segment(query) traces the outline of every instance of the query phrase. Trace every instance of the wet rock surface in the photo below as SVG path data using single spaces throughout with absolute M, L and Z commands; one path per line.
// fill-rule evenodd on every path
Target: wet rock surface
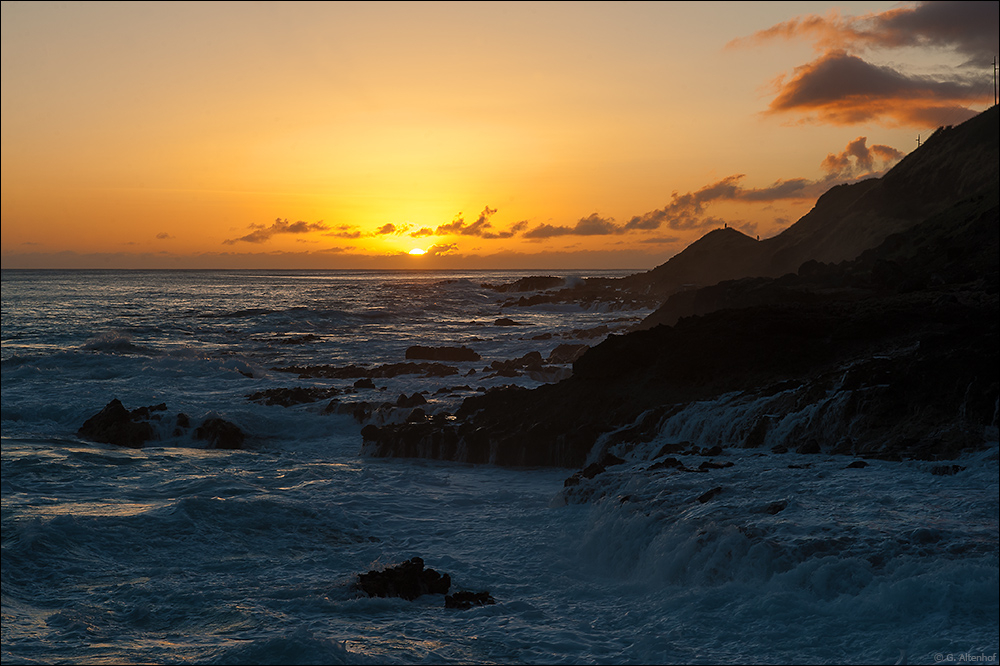
M 143 407 L 130 411 L 117 399 L 113 399 L 98 413 L 86 420 L 77 432 L 80 437 L 93 441 L 131 448 L 141 448 L 148 442 L 161 440 L 161 431 L 169 428 L 170 419 L 165 419 L 166 404 Z M 173 437 L 189 436 L 194 440 L 208 443 L 212 448 L 231 449 L 241 448 L 245 440 L 245 435 L 239 427 L 228 421 L 215 417 L 207 418 L 192 431 L 190 417 L 183 413 L 179 413 L 172 420 L 174 425 L 169 435 Z

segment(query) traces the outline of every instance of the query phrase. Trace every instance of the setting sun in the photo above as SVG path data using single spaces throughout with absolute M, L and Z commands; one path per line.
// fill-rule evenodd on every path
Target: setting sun
M 418 248 L 414 248 L 409 251 L 410 256 L 411 255 L 422 255 L 426 253 L 426 250 Z

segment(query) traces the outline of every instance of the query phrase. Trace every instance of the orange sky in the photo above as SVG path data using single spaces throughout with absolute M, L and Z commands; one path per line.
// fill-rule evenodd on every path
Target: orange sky
M 2 2 L 2 267 L 365 268 L 651 268 L 713 228 L 726 224 L 765 238 L 795 222 L 833 184 L 884 171 L 938 125 L 956 124 L 993 104 L 992 60 L 998 49 L 998 3 L 779 2 L 689 3 L 83 3 Z

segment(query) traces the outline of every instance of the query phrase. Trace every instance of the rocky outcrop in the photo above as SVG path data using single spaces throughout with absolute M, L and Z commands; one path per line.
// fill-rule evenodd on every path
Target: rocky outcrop
M 93 441 L 132 448 L 142 448 L 147 442 L 161 440 L 160 431 L 168 427 L 163 417 L 168 407 L 164 404 L 140 408 L 130 411 L 117 399 L 113 399 L 97 414 L 86 420 L 78 431 L 80 437 Z M 239 427 L 221 418 L 208 418 L 191 432 L 191 420 L 185 413 L 177 413 L 170 436 L 179 437 L 189 435 L 195 440 L 204 442 L 214 448 L 231 449 L 241 448 L 246 436 Z
M 145 442 L 155 439 L 157 434 L 148 420 L 150 411 L 160 411 L 159 406 L 151 408 L 141 408 L 134 414 L 125 408 L 118 399 L 113 399 L 99 412 L 85 421 L 78 431 L 78 435 L 88 440 L 132 448 L 142 448 Z
M 449 574 L 441 574 L 432 569 L 425 569 L 423 560 L 419 557 L 415 557 L 399 565 L 382 570 L 372 570 L 359 576 L 356 588 L 371 597 L 398 597 L 411 601 L 424 594 L 447 594 L 452 583 Z

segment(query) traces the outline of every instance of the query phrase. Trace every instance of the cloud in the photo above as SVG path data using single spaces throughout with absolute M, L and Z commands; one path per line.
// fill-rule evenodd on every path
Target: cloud
M 511 226 L 507 231 L 499 232 L 494 230 L 490 218 L 497 212 L 497 208 L 491 208 L 487 205 L 474 222 L 466 223 L 460 212 L 451 223 L 438 226 L 433 235 L 454 235 L 473 236 L 488 239 L 501 239 L 512 238 L 522 231 L 527 225 L 527 221 L 520 221 Z M 429 235 L 420 230 L 420 235 Z
M 416 238 L 426 237 L 435 235 L 434 230 L 425 227 L 409 233 L 411 237 Z
M 361 237 L 361 232 L 350 225 L 340 225 L 332 231 L 323 234 L 322 236 L 351 239 L 356 239 Z
M 821 55 L 809 63 L 796 67 L 790 78 L 780 77 L 776 80 L 777 93 L 768 110 L 771 114 L 795 112 L 806 114 L 806 120 L 842 125 L 870 122 L 921 127 L 959 123 L 975 115 L 970 105 L 990 103 L 993 88 L 986 85 L 983 73 L 1000 47 L 996 27 L 1000 19 L 1000 2 L 921 2 L 857 17 L 843 16 L 836 12 L 823 16 L 811 15 L 792 19 L 733 42 L 729 46 L 753 45 L 780 39 L 802 39 L 810 41 Z M 961 65 L 933 75 L 913 74 L 870 62 L 858 54 L 906 47 L 929 48 L 952 51 L 966 59 Z
M 849 143 L 841 152 L 828 154 L 820 165 L 825 175 L 818 179 L 795 178 L 776 181 L 767 187 L 747 188 L 742 185 L 745 174 L 731 175 L 691 192 L 683 193 L 674 192 L 669 203 L 661 208 L 634 216 L 623 224 L 616 224 L 612 218 L 601 218 L 596 213 L 580 220 L 573 226 L 539 225 L 522 234 L 527 239 L 544 239 L 563 236 L 615 235 L 633 232 L 649 232 L 664 228 L 676 231 L 690 231 L 724 226 L 725 220 L 707 214 L 709 207 L 716 202 L 743 202 L 757 204 L 814 199 L 836 185 L 864 178 L 879 177 L 904 156 L 901 152 L 887 145 L 867 146 L 867 137 L 861 136 Z
M 883 173 L 887 168 L 903 157 L 903 153 L 889 146 L 878 144 L 868 147 L 866 137 L 859 137 L 853 141 L 840 153 L 835 154 L 831 153 L 822 161 L 821 168 L 828 173 L 828 179 L 837 179 L 874 177 Z
M 625 228 L 615 225 L 612 218 L 602 218 L 595 213 L 585 218 L 581 218 L 574 226 L 555 226 L 547 224 L 541 224 L 525 232 L 522 237 L 532 239 L 542 239 L 568 235 L 587 236 L 620 234 L 625 232 Z
M 753 34 L 749 37 L 733 40 L 729 46 L 742 46 L 756 44 L 778 39 L 804 39 L 812 41 L 816 49 L 821 51 L 844 48 L 858 50 L 888 49 L 907 47 L 930 47 L 950 49 L 969 58 L 963 65 L 981 67 L 995 55 L 998 42 L 996 27 L 1000 19 L 1000 6 L 995 2 L 969 2 L 942 1 L 938 2 L 921 2 L 856 17 L 842 16 L 835 10 L 824 16 L 811 15 L 792 19 Z
M 427 248 L 425 252 L 425 256 L 442 256 L 456 253 L 458 250 L 458 245 L 453 243 L 451 244 L 434 244 Z
M 156 235 L 156 239 L 161 240 L 165 240 L 172 239 L 175 237 L 166 232 L 161 232 Z
M 843 50 L 834 50 L 807 64 L 797 67 L 789 80 L 778 80 L 779 92 L 769 106 L 768 113 L 802 112 L 813 115 L 810 119 L 837 125 L 849 125 L 872 121 L 920 126 L 959 123 L 977 114 L 965 105 L 983 100 L 982 82 L 966 77 L 954 76 L 949 80 L 940 80 L 927 76 L 907 76 L 889 67 L 874 65 Z
M 321 221 L 313 223 L 309 223 L 302 221 L 291 223 L 286 219 L 277 218 L 273 224 L 269 226 L 258 224 L 251 224 L 248 228 L 256 230 L 251 233 L 239 238 L 225 240 L 222 244 L 231 245 L 241 241 L 252 243 L 263 243 L 276 234 L 299 234 L 314 231 L 324 231 L 330 228 Z

